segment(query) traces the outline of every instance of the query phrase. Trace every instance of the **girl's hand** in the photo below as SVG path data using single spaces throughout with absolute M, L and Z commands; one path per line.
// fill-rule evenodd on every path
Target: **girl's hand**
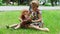
M 31 21 L 34 22 L 34 20 Z
M 32 22 L 39 22 L 36 20 L 32 20 Z
M 32 20 L 32 22 L 37 22 L 34 20 Z

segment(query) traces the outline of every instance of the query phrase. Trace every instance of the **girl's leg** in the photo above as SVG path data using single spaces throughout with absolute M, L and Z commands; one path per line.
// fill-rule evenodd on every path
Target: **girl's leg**
M 18 26 L 17 25 L 19 24 L 14 24 L 12 25 L 8 26 L 11 28 Z
M 7 28 L 11 28 L 16 29 L 20 28 L 20 24 L 12 24 L 14 25 L 7 26 Z
M 40 28 L 43 28 L 44 26 L 44 25 L 43 21 L 39 21 L 41 22 L 38 22 Z
M 45 23 L 39 22 L 38 24 L 40 25 L 37 25 L 41 28 L 43 28 L 44 24 Z
M 19 24 L 12 24 L 14 25 L 10 25 L 9 27 L 15 27 Z
M 17 29 L 21 27 L 21 25 L 19 24 L 13 29 Z
M 32 28 L 39 30 L 45 31 L 49 31 L 49 29 L 47 28 L 39 28 L 39 26 L 36 26 L 31 24 L 29 27 Z
M 9 26 L 7 25 L 5 26 L 8 28 L 13 28 L 17 26 L 19 24 L 14 24 Z

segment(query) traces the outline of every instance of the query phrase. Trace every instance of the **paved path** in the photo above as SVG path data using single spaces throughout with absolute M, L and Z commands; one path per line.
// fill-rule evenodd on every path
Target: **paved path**
M 29 9 L 29 6 L 0 6 L 0 11 L 5 10 L 20 10 L 25 9 Z M 58 10 L 56 9 L 60 10 L 60 6 L 51 7 L 43 6 L 39 6 L 39 9 L 42 10 Z

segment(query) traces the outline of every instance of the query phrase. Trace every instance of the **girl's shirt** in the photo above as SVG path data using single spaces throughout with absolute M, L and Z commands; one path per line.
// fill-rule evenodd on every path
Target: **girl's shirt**
M 38 9 L 35 11 L 31 10 L 31 17 L 34 21 L 35 20 L 39 19 L 38 14 L 40 14 L 39 10 Z

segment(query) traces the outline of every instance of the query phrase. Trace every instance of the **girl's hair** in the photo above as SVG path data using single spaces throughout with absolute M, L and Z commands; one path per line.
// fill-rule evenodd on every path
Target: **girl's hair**
M 21 19 L 22 19 L 26 18 L 24 16 L 26 11 L 27 12 L 29 11 L 27 10 L 23 10 L 21 15 Z
M 35 4 L 38 6 L 39 6 L 39 2 L 37 1 L 32 1 L 31 0 L 30 5 Z
M 25 9 L 25 10 L 22 11 L 22 15 L 24 15 L 26 14 L 24 13 L 29 11 Z

